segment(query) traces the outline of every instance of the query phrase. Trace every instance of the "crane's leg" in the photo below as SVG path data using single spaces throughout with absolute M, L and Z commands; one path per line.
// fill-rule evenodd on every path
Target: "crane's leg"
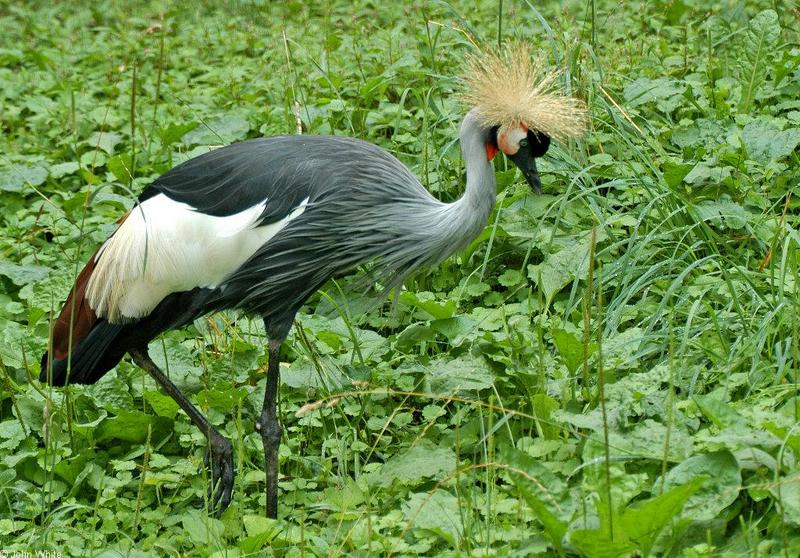
M 266 479 L 266 514 L 268 518 L 277 518 L 277 507 L 278 451 L 282 433 L 282 429 L 277 416 L 277 393 L 280 380 L 279 361 L 281 347 L 283 342 L 283 338 L 275 339 L 270 338 L 268 345 L 268 371 L 264 401 L 261 414 L 255 425 L 261 436 L 265 455 Z
M 151 359 L 146 348 L 128 351 L 134 362 L 143 369 L 172 397 L 207 438 L 209 445 L 205 460 L 205 465 L 211 469 L 211 483 L 208 490 L 209 510 L 216 510 L 216 517 L 220 516 L 230 503 L 234 482 L 235 471 L 233 466 L 232 447 L 230 441 L 223 437 L 167 377 Z M 212 489 L 217 486 L 212 498 Z

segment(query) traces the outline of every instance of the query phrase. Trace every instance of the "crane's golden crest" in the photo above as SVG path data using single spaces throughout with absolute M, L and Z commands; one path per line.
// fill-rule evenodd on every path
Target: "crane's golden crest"
M 540 61 L 531 59 L 529 48 L 519 43 L 505 47 L 500 52 L 483 52 L 477 55 L 469 55 L 466 60 L 461 97 L 464 103 L 477 109 L 482 124 L 489 126 L 500 126 L 499 134 L 505 135 L 513 128 L 521 127 L 540 132 L 558 141 L 580 137 L 586 132 L 588 115 L 585 103 L 579 99 L 567 96 L 559 91 L 556 83 L 559 72 L 545 69 Z

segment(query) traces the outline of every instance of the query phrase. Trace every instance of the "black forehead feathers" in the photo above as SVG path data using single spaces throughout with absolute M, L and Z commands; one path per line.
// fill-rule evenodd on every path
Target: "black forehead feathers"
M 496 126 L 491 127 L 489 134 L 490 140 L 492 144 L 496 147 L 498 146 L 498 141 L 497 136 L 500 126 Z

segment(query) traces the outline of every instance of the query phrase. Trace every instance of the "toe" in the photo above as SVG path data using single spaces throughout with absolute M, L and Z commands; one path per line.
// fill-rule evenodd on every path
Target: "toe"
M 232 455 L 232 446 L 228 440 L 221 438 L 213 441 L 210 448 L 210 457 L 207 456 L 207 463 L 210 469 L 211 477 L 207 493 L 207 499 L 210 510 L 213 510 L 216 517 L 220 517 L 231 502 L 235 474 Z

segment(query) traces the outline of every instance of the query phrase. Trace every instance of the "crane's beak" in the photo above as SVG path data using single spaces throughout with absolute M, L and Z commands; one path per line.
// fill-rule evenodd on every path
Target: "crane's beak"
M 522 168 L 521 170 L 526 180 L 529 185 L 537 194 L 541 194 L 541 183 L 537 168 L 536 166 L 535 159 L 531 158 L 530 162 L 530 166 L 527 168 Z
M 520 149 L 515 155 L 508 155 L 509 159 L 519 168 L 529 185 L 537 194 L 541 194 L 541 183 L 536 164 L 535 159 L 528 149 Z

